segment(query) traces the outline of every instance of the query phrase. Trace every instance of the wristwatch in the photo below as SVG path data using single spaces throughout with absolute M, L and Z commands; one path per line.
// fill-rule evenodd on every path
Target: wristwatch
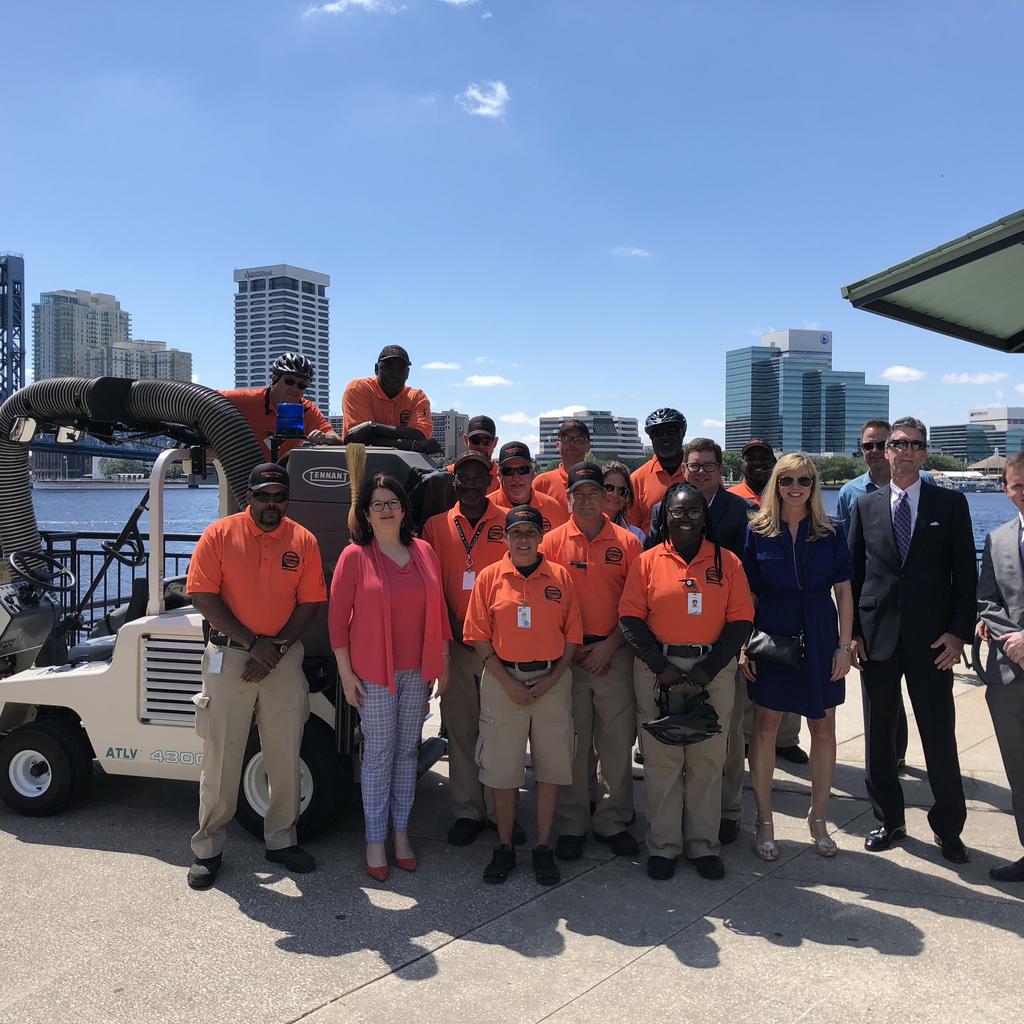
M 848 654 L 852 654 L 852 643 L 841 643 L 836 647 L 840 652 Z

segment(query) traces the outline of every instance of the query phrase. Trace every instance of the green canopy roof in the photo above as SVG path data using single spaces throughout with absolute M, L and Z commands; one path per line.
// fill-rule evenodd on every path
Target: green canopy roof
M 1005 352 L 1024 351 L 1024 209 L 870 277 L 842 288 L 842 296 L 855 307 Z

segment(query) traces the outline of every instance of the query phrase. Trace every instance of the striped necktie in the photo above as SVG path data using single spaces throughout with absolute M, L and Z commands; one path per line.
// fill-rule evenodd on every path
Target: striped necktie
M 911 510 L 905 490 L 898 499 L 893 516 L 893 523 L 895 535 L 900 555 L 901 562 L 905 562 L 911 541 Z

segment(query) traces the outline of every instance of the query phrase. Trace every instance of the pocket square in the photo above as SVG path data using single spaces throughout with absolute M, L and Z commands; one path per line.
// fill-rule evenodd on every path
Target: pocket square
M 940 526 L 940 522 L 934 521 L 929 524 L 930 527 L 935 527 Z

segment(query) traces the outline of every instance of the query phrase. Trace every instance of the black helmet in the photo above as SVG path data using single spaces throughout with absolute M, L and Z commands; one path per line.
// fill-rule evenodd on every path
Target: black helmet
M 275 360 L 270 368 L 272 374 L 290 373 L 312 380 L 314 376 L 314 370 L 312 362 L 300 353 L 286 352 Z
M 654 410 L 645 420 L 645 432 L 649 433 L 652 427 L 668 424 L 677 425 L 685 436 L 687 425 L 686 417 L 675 408 L 665 407 Z
M 673 687 L 668 691 L 660 690 L 658 704 L 660 717 L 650 722 L 643 723 L 643 728 L 658 741 L 667 745 L 678 746 L 691 745 L 721 734 L 722 730 L 718 715 L 710 701 L 705 688 L 693 696 L 685 696 L 679 687 Z

